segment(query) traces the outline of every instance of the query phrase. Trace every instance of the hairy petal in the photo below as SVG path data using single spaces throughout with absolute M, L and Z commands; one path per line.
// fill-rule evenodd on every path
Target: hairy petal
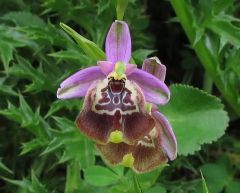
M 145 59 L 143 64 L 142 69 L 143 70 L 153 75 L 162 81 L 165 81 L 166 70 L 166 66 L 162 64 L 161 64 L 160 60 L 156 57 L 150 57 L 152 58 Z
M 157 78 L 151 74 L 139 69 L 135 69 L 128 77 L 129 79 L 134 81 L 139 85 L 143 92 L 147 102 L 149 102 L 155 104 L 165 104 L 169 101 L 170 97 L 170 91 L 165 83 Z
M 76 121 L 77 125 L 84 134 L 95 141 L 101 144 L 105 144 L 111 141 L 111 133 L 114 132 L 119 135 L 117 138 L 122 135 L 122 139 L 118 139 L 130 144 L 134 143 L 148 133 L 154 126 L 154 119 L 146 112 L 145 107 L 145 102 L 144 97 L 137 86 L 133 83 L 128 80 L 126 82 L 119 80 L 113 80 L 109 81 L 107 78 L 99 82 L 93 87 L 89 90 L 85 98 L 82 112 L 79 115 Z
M 92 83 L 96 80 L 99 79 L 103 79 L 105 76 L 102 72 L 99 67 L 90 67 L 85 69 L 84 69 L 77 72 L 66 79 L 60 84 L 60 87 L 57 92 L 57 98 L 62 99 L 74 98 L 78 97 L 82 97 L 86 95 L 87 91 Z
M 107 61 L 109 61 L 115 64 L 115 63 L 119 61 L 123 62 L 127 64 L 129 62 L 131 55 L 131 38 L 128 26 L 124 21 L 120 21 L 116 20 L 111 26 L 106 38 L 106 44 L 105 46 Z
M 152 114 L 152 115 L 155 119 L 156 123 L 155 127 L 161 130 L 161 146 L 163 149 L 163 150 L 167 155 L 170 160 L 174 160 L 177 156 L 177 143 L 175 135 L 169 122 L 164 115 L 157 111 L 153 111 Z

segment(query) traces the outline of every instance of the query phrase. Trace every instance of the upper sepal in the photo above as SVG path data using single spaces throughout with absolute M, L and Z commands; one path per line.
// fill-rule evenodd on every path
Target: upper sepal
M 106 40 L 105 46 L 106 54 L 107 61 L 109 61 L 115 64 L 115 63 L 120 61 L 126 63 L 126 65 L 129 61 L 131 57 L 131 38 L 128 26 L 126 22 L 116 20 L 112 25 L 107 35 Z

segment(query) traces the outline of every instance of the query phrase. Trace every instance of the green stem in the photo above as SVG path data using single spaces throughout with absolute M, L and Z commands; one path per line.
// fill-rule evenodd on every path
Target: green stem
M 128 4 L 129 0 L 117 0 L 116 10 L 117 14 L 117 20 L 123 20 L 123 19 L 125 12 L 126 9 Z
M 213 81 L 210 75 L 205 71 L 204 75 L 203 88 L 205 91 L 211 94 L 212 93 Z
M 191 8 L 185 0 L 170 0 L 171 4 L 189 40 L 206 71 L 211 77 L 213 81 L 226 100 L 231 106 L 238 115 L 240 116 L 240 105 L 237 100 L 237 98 L 233 93 L 226 89 L 225 85 L 221 77 L 220 73 L 217 72 L 217 67 L 219 67 L 220 66 L 216 57 L 210 52 L 205 43 L 203 38 L 199 40 L 197 44 L 195 45 L 194 46 L 195 32 L 193 16 L 191 14 Z
M 74 161 L 70 162 L 67 166 L 67 172 L 65 188 L 65 193 L 73 193 L 77 191 L 75 190 L 78 190 L 80 183 L 81 178 L 80 177 L 80 170 L 81 168 L 78 162 Z
M 135 193 L 143 193 L 142 188 L 141 190 L 140 182 L 139 182 L 137 174 L 131 170 L 132 172 L 133 177 L 133 181 Z

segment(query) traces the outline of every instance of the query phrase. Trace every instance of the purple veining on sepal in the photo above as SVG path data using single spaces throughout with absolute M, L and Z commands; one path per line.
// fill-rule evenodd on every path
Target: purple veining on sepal
M 169 101 L 170 97 L 170 91 L 165 83 L 149 73 L 139 69 L 136 69 L 127 77 L 131 80 L 135 81 L 141 88 L 145 96 L 147 102 L 149 102 L 155 104 L 161 104 L 161 105 L 165 104 Z
M 131 57 L 131 38 L 128 26 L 126 22 L 116 20 L 112 25 L 107 35 L 106 40 L 105 51 L 106 49 L 106 55 L 107 61 L 109 61 L 115 64 L 115 63 L 120 61 L 126 63 L 126 65 L 129 61 Z

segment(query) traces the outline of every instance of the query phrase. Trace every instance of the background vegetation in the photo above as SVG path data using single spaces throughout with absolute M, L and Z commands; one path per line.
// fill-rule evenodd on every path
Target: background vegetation
M 109 27 L 116 17 L 115 9 L 116 1 L 100 0 L 43 0 L 39 1 L 21 0 L 0 1 L 0 100 L 0 192 L 9 193 L 49 193 L 53 192 L 78 193 L 120 193 L 124 192 L 131 193 L 139 192 L 154 193 L 199 193 L 203 192 L 216 193 L 240 193 L 240 119 L 240 21 L 239 16 L 240 2 L 236 0 L 175 0 L 167 1 L 151 0 L 147 1 L 139 0 L 131 0 L 126 10 L 124 19 L 128 22 L 131 32 L 133 44 L 133 58 L 140 67 L 143 60 L 148 56 L 158 56 L 167 67 L 167 84 L 171 85 L 172 97 L 171 102 L 167 105 L 159 108 L 169 119 L 176 133 L 179 145 L 179 157 L 168 166 L 163 166 L 153 172 L 133 177 L 129 170 L 120 166 L 112 168 L 105 165 L 101 159 L 92 142 L 85 138 L 76 128 L 74 122 L 75 118 L 82 106 L 82 100 L 78 99 L 62 101 L 56 99 L 56 91 L 60 82 L 69 75 L 82 68 L 95 64 L 97 60 L 87 56 L 82 48 L 75 43 L 59 26 L 60 22 L 66 23 L 79 33 L 97 44 L 100 48 L 104 48 L 105 37 Z M 218 99 L 208 94 L 214 95 L 221 99 L 225 109 Z M 200 91 L 190 86 L 197 87 L 206 91 Z M 202 171 L 205 181 L 201 176 L 200 170 Z M 175 84 L 181 83 L 186 85 Z

